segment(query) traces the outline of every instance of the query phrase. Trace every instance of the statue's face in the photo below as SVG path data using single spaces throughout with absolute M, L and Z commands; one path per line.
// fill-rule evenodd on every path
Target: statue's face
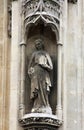
M 36 42 L 35 46 L 37 50 L 41 50 L 42 48 L 42 43 L 38 41 L 39 42 Z

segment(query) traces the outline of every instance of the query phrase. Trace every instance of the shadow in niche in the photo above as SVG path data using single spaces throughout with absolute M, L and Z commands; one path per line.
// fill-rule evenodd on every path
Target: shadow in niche
M 57 98 L 57 52 L 56 37 L 50 26 L 46 26 L 46 28 L 42 22 L 39 23 L 39 24 L 35 26 L 35 25 L 30 27 L 29 31 L 27 32 L 28 36 L 27 34 L 27 41 L 26 39 L 27 44 L 26 49 L 26 68 L 25 73 L 26 77 L 25 90 L 25 111 L 26 113 L 30 113 L 31 109 L 33 105 L 33 101 L 30 100 L 31 87 L 31 83 L 30 79 L 28 75 L 28 67 L 29 61 L 33 52 L 35 51 L 35 45 L 34 43 L 36 39 L 41 38 L 43 39 L 45 44 L 44 43 L 45 49 L 49 54 L 51 57 L 53 64 L 53 71 L 51 75 L 52 86 L 50 90 L 49 99 L 50 105 L 52 109 L 53 114 L 55 114 L 56 110 Z

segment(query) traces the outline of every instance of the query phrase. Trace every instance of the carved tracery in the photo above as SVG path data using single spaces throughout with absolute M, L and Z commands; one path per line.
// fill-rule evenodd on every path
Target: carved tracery
M 57 73 L 59 72 L 58 79 L 57 77 L 58 82 L 56 85 L 56 86 L 58 89 L 58 91 L 54 94 L 58 97 L 55 98 L 60 98 L 55 100 L 57 100 L 57 104 L 56 103 L 55 106 L 55 111 L 53 112 L 55 115 L 54 117 L 53 115 L 54 120 L 53 118 L 52 120 L 58 121 L 57 122 L 55 126 L 55 127 L 61 125 L 62 123 L 62 114 L 61 97 L 61 70 L 61 49 L 62 43 L 59 43 L 60 37 L 60 22 L 62 10 L 62 2 L 64 1 L 56 0 L 24 0 L 22 3 L 22 33 L 23 37 L 22 41 L 24 41 L 25 41 L 24 43 L 22 42 L 21 45 L 21 49 L 23 54 L 21 54 L 23 59 L 25 58 L 25 52 L 27 52 L 28 54 L 32 47 L 34 42 L 33 41 L 37 38 L 35 37 L 39 38 L 39 36 L 43 38 L 45 42 L 46 41 L 46 39 L 48 43 L 49 41 L 50 46 L 49 44 L 48 46 L 54 47 L 53 48 L 50 54 L 51 58 L 54 59 L 55 63 L 58 62 L 58 72 L 56 72 L 56 70 L 55 68 L 53 73 Z M 22 104 L 22 107 L 20 109 L 21 120 L 20 120 L 23 125 L 25 120 L 24 111 L 24 98 L 23 100 L 24 95 L 25 81 L 24 76 L 25 78 L 25 74 L 23 71 L 25 66 L 26 66 L 24 61 L 24 64 L 22 59 L 21 62 L 21 69 L 22 71 L 21 76 L 22 78 L 21 83 L 22 81 L 21 88 L 23 90 L 19 91 L 21 92 L 20 107 Z M 42 29 L 42 27 L 45 28 L 44 31 L 53 37 L 55 36 L 55 38 L 53 38 L 49 39 L 49 36 L 44 34 L 43 36 L 41 31 L 39 35 L 38 29 L 39 31 L 39 25 Z M 32 30 L 31 32 L 35 34 L 31 36 L 33 37 L 28 37 L 30 36 L 30 32 L 31 29 L 35 31 L 33 32 Z M 45 117 L 43 117 L 43 122 L 45 122 L 44 120 L 46 117 L 48 115 L 44 115 Z M 57 114 L 59 115 L 56 115 L 56 105 L 57 105 Z M 29 45 L 29 47 L 31 42 L 31 45 L 30 50 L 28 46 Z M 38 31 L 38 37 L 35 33 L 35 32 L 37 33 Z M 37 119 L 37 115 L 35 115 L 36 117 L 35 117 L 37 121 Z M 28 119 L 30 119 L 30 117 L 25 117 Z M 57 47 L 58 49 L 58 56 L 57 53 Z M 49 31 L 51 32 L 47 32 L 47 28 Z M 45 45 L 46 47 L 48 45 L 46 43 Z M 50 121 L 51 119 L 51 117 L 50 116 L 49 119 Z M 31 57 L 26 54 L 26 56 Z M 58 93 L 58 96 L 55 94 Z M 46 49 L 48 50 L 49 47 Z M 42 120 L 42 117 L 38 117 L 41 118 Z M 30 86 L 29 83 L 28 86 Z M 32 116 L 32 114 L 29 115 Z M 34 117 L 31 118 L 34 119 Z M 26 124 L 27 125 L 28 121 Z M 36 32 L 35 30 L 36 28 Z M 55 49 L 56 47 L 56 51 Z M 28 48 L 29 50 L 27 50 Z M 54 53 L 53 51 L 54 49 Z M 55 82 L 57 82 L 56 80 Z M 25 37 L 27 38 L 24 38 Z M 52 39 L 54 40 L 51 40 Z M 55 85 L 54 86 L 55 88 Z M 34 124 L 34 121 L 33 122 Z
M 62 3 L 60 1 L 56 0 L 50 0 L 52 1 L 48 0 L 24 0 L 23 2 L 24 18 L 24 22 L 26 30 L 27 28 L 28 27 L 32 24 L 38 24 L 40 19 L 41 20 L 42 20 L 46 26 L 47 25 L 48 25 L 52 27 L 52 29 L 56 31 L 56 34 L 59 40 L 59 32 L 60 16 Z

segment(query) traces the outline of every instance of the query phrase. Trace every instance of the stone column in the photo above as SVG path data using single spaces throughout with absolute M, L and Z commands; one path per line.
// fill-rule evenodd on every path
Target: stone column
M 20 81 L 20 85 L 19 98 L 19 119 L 20 119 L 24 116 L 25 112 L 24 98 L 25 93 L 24 95 L 25 91 L 24 93 L 25 87 L 25 48 L 26 46 L 24 42 L 20 43 L 20 49 L 21 59 L 20 57 L 21 65 L 20 73 L 21 71 L 20 76 L 21 74 Z
M 57 77 L 58 75 L 57 80 L 57 107 L 56 110 L 57 108 L 56 114 L 57 112 L 57 116 L 61 121 L 62 119 L 62 99 L 61 101 L 62 97 L 62 93 L 61 95 L 62 91 L 62 44 L 60 43 L 56 44 L 58 45 L 58 56 L 57 67 L 58 65 L 57 70 Z
M 62 7 L 60 7 L 61 12 L 60 15 L 60 23 L 59 36 L 59 41 L 57 43 L 58 54 L 57 61 L 57 106 L 56 110 L 58 110 L 56 112 L 57 116 L 61 121 L 62 119 Z M 62 5 L 61 1 L 60 4 Z
M 18 38 L 18 19 L 19 21 L 18 17 L 19 19 L 18 6 L 18 1 L 13 1 L 12 4 L 12 32 L 11 47 L 11 63 L 10 78 L 10 97 L 9 112 L 9 130 L 18 130 L 18 96 L 19 80 L 19 53 Z
M 19 30 L 20 32 L 19 36 L 20 35 L 19 37 L 21 38 L 19 39 L 20 45 L 20 77 L 19 92 L 19 119 L 20 119 L 24 116 L 25 112 L 25 106 L 24 102 L 25 92 L 25 53 L 26 45 L 24 39 L 24 13 L 22 7 L 22 1 L 19 1 L 20 7 L 20 21 L 21 19 L 20 23 L 19 27 L 20 25 L 19 29 L 21 30 Z

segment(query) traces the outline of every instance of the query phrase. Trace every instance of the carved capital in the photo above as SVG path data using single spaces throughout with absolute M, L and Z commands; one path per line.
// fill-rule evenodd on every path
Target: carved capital
M 23 41 L 21 42 L 20 43 L 21 47 L 22 45 L 26 45 L 27 44 Z
M 63 46 L 63 43 L 59 42 L 57 42 L 58 47 L 59 46 Z

